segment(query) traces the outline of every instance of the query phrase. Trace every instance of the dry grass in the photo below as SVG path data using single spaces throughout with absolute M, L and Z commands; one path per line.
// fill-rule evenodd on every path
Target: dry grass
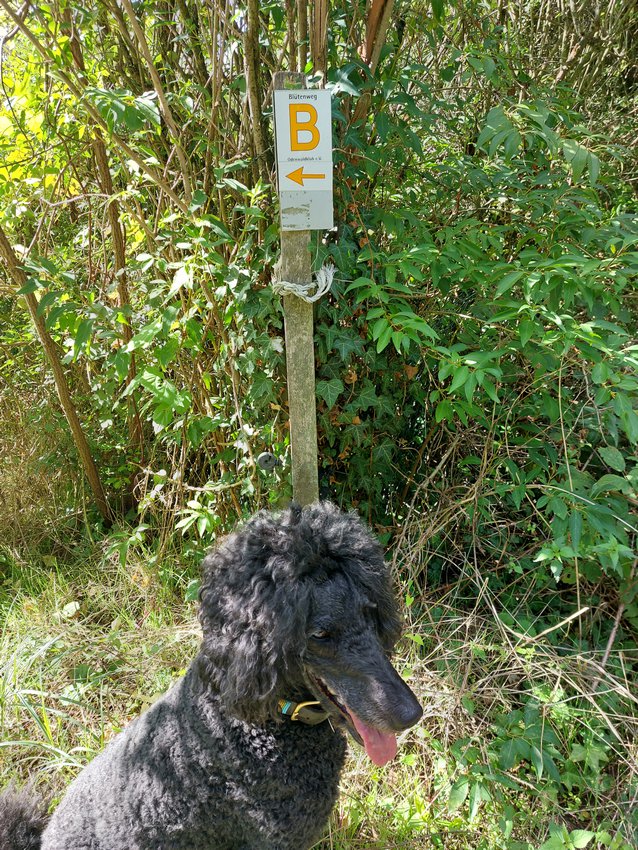
M 595 626 L 607 617 L 607 632 L 617 609 L 604 601 L 595 609 L 585 603 L 563 616 L 556 593 L 536 589 L 533 576 L 507 572 L 511 556 L 505 551 L 495 551 L 488 540 L 468 535 L 469 520 L 464 506 L 475 506 L 482 492 L 480 475 L 465 491 L 441 492 L 424 510 L 417 495 L 394 549 L 393 565 L 409 604 L 407 630 L 421 645 L 413 676 L 427 703 L 432 692 L 437 695 L 424 719 L 425 729 L 447 754 L 477 749 L 468 762 L 446 756 L 447 768 L 456 759 L 457 773 L 451 773 L 443 796 L 460 773 L 482 764 L 498 768 L 494 745 L 500 734 L 518 735 L 518 730 L 507 730 L 507 717 L 533 699 L 538 704 L 542 723 L 556 733 L 565 778 L 575 763 L 582 771 L 569 792 L 564 785 L 558 790 L 522 762 L 504 774 L 518 786 L 520 812 L 533 808 L 512 837 L 539 844 L 551 821 L 595 831 L 602 824 L 638 845 L 638 698 L 635 685 L 638 651 L 633 640 L 594 642 Z M 455 580 L 430 588 L 427 564 L 434 558 L 447 565 Z M 432 786 L 432 772 L 423 777 L 430 806 L 442 795 Z
M 46 546 L 68 554 L 70 549 L 69 529 L 75 530 L 82 525 L 82 513 L 69 513 L 67 505 L 81 503 L 73 491 L 77 484 L 72 462 L 74 452 L 69 438 L 57 415 L 57 399 L 45 382 L 39 387 L 33 387 L 20 393 L 3 392 L 0 396 L 0 540 L 6 545 L 20 551 L 31 550 L 45 542 Z

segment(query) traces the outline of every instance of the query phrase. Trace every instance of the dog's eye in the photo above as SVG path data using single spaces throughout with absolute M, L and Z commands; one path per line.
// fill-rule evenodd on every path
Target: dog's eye
M 328 641 L 331 637 L 331 633 L 326 630 L 318 630 L 312 634 L 311 637 L 313 640 L 322 641 Z

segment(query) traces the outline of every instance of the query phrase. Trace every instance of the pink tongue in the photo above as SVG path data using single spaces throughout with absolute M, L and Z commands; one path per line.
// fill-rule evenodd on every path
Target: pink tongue
M 366 725 L 354 714 L 350 711 L 350 716 L 358 733 L 361 737 L 364 743 L 365 749 L 368 756 L 375 765 L 380 766 L 384 765 L 395 757 L 397 750 L 396 736 L 391 733 L 383 733 Z

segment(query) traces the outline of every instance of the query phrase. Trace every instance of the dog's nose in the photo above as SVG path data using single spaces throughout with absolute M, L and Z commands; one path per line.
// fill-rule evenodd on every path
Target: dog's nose
M 401 729 L 404 730 L 414 726 L 421 718 L 424 710 L 414 695 L 410 692 L 410 699 L 406 699 L 399 710 L 397 719 L 401 725 Z
M 387 677 L 386 684 L 386 694 L 390 700 L 388 707 L 390 707 L 391 727 L 397 733 L 408 729 L 417 723 L 423 715 L 423 710 L 415 695 L 409 686 L 401 677 L 394 667 L 388 662 L 386 668 Z

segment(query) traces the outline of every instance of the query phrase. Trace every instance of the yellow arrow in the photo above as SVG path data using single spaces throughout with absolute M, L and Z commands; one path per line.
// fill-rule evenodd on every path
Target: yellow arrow
M 285 176 L 303 187 L 304 183 L 304 180 L 313 179 L 325 179 L 326 175 L 324 174 L 314 174 L 304 173 L 303 166 L 302 166 Z

